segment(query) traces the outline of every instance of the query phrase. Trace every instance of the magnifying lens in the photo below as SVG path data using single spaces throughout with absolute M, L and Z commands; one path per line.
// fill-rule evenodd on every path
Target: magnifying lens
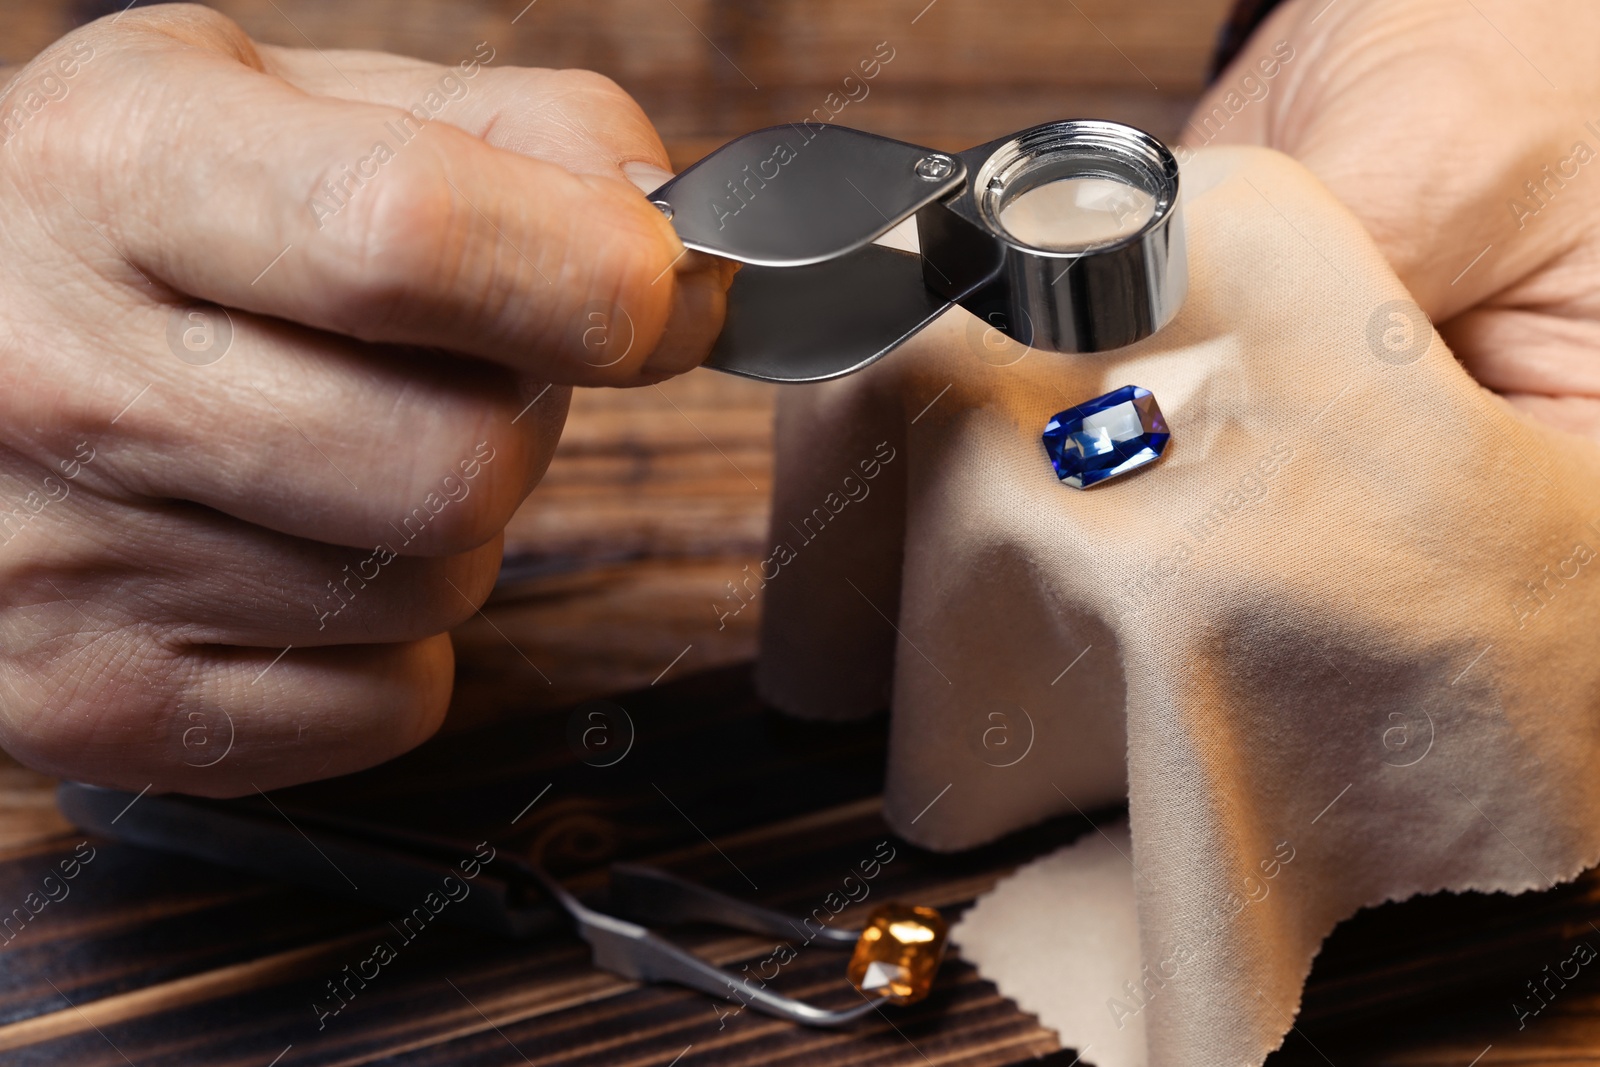
M 1092 353 L 1120 348 L 1149 336 L 1170 322 L 1186 295 L 1187 279 L 1177 160 L 1159 139 L 1129 126 L 1094 119 L 1045 123 L 955 155 L 837 126 L 804 122 L 757 131 L 725 145 L 650 195 L 688 247 L 745 263 L 729 292 L 726 326 L 706 364 L 722 371 L 773 381 L 818 381 L 859 370 L 898 346 L 955 303 L 1025 345 L 1057 353 Z M 915 217 L 921 256 L 871 243 L 909 217 Z

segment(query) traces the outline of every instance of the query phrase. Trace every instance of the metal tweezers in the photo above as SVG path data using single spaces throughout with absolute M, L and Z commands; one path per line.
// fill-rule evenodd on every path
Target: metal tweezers
M 675 983 L 783 1019 L 813 1027 L 842 1028 L 874 1012 L 890 998 L 862 995 L 862 1004 L 831 1011 L 777 993 L 708 962 L 654 932 L 648 925 L 706 924 L 783 938 L 792 937 L 801 921 L 648 866 L 618 863 L 609 867 L 608 913 L 591 908 L 533 863 L 497 850 L 471 881 L 472 891 L 444 910 L 441 920 L 510 937 L 528 937 L 560 925 L 553 902 L 591 947 L 594 965 L 631 981 Z M 462 877 L 455 865 L 474 856 L 470 845 L 323 814 L 295 811 L 293 818 L 268 798 L 276 815 L 233 803 L 178 796 L 149 796 L 65 782 L 56 796 L 61 812 L 80 828 L 115 839 L 249 871 L 375 905 L 410 910 L 448 876 Z M 811 942 L 843 949 L 856 945 L 860 931 L 823 927 L 812 936 Z

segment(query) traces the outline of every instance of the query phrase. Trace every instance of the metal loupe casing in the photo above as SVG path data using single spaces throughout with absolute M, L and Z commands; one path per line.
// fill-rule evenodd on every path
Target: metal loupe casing
M 1094 353 L 1123 347 L 1149 336 L 1169 323 L 1186 297 L 1188 280 L 1177 161 L 1164 144 L 1140 130 L 1104 121 L 1064 121 L 1042 125 L 959 154 L 968 175 L 961 193 L 922 208 L 916 214 L 926 284 L 1020 342 L 1034 348 L 1063 353 Z M 1150 217 L 1135 231 L 1110 240 L 1049 248 L 1032 245 L 1013 235 L 1001 221 L 1004 209 L 1025 194 L 1053 182 L 1086 178 L 1113 181 L 1144 193 L 1153 201 Z
M 1176 158 L 1158 139 L 1131 127 L 1105 121 L 1071 120 L 1046 123 L 954 155 L 838 126 L 809 123 L 772 127 L 731 141 L 649 196 L 671 221 L 686 247 L 744 262 L 729 291 L 725 327 L 705 365 L 731 373 L 779 382 L 820 381 L 857 371 L 897 347 L 957 302 L 991 326 L 1034 349 L 1089 354 L 1130 345 L 1167 325 L 1183 302 L 1188 281 Z M 1020 198 L 1047 185 L 1076 179 L 1129 191 L 1143 212 L 1131 224 L 1101 239 L 1027 242 L 1009 231 L 1003 217 Z M 921 255 L 871 243 L 912 215 L 916 218 Z

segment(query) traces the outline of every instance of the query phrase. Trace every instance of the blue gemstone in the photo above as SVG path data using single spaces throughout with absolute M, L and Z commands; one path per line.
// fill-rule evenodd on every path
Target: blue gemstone
M 1131 472 L 1153 462 L 1163 454 L 1171 435 L 1152 392 L 1139 386 L 1126 386 L 1058 413 L 1047 423 L 1042 441 L 1061 482 L 1079 489 Z

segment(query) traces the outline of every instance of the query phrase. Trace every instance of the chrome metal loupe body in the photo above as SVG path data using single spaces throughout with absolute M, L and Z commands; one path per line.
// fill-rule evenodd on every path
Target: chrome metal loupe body
M 745 376 L 781 382 L 820 381 L 859 370 L 898 346 L 956 303 L 1018 342 L 1052 352 L 1090 353 L 1119 348 L 1149 336 L 1173 319 L 1188 289 L 1177 160 L 1161 141 L 1134 128 L 1101 120 L 1050 122 L 953 155 L 838 126 L 804 123 L 763 129 L 728 143 L 650 195 L 687 247 L 744 263 L 729 292 L 727 322 L 706 366 Z M 921 255 L 872 242 L 914 215 Z

